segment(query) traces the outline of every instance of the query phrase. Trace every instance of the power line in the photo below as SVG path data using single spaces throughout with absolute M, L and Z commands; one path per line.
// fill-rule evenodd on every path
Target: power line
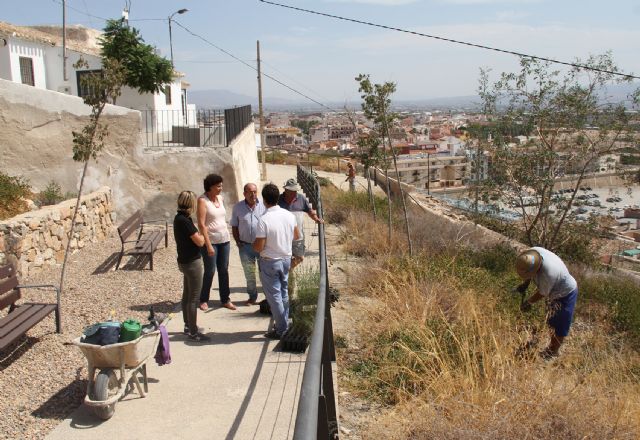
M 340 16 L 273 2 L 266 0 L 259 0 L 260 2 L 284 8 L 331 18 L 365 25 L 419 36 L 477 48 L 529 58 L 583 69 L 620 76 L 632 79 L 640 79 L 640 76 L 636 76 L 619 72 L 596 68 L 585 65 L 557 60 L 555 59 L 531 55 L 523 53 L 458 40 L 437 36 L 385 25 Z
M 99 20 L 107 21 L 107 19 L 99 16 L 97 16 L 81 10 L 72 6 L 67 2 L 66 6 L 67 8 L 86 16 L 92 18 L 101 19 Z M 63 5 L 62 1 L 58 0 L 51 0 L 55 3 L 60 4 L 58 5 Z
M 325 101 L 328 101 L 328 99 L 309 87 L 297 80 L 291 76 L 288 75 L 284 72 L 278 69 L 274 66 L 266 61 L 262 60 L 262 63 L 270 67 L 270 68 L 283 75 L 287 78 L 306 89 L 314 94 L 319 98 Z
M 224 49 L 220 47 L 198 34 L 197 34 L 184 26 L 177 20 L 171 20 L 188 33 L 213 47 L 229 56 L 253 70 L 257 72 L 257 68 L 248 63 Z M 338 112 L 338 111 L 314 99 L 283 82 L 271 75 L 263 73 L 262 74 L 266 77 L 295 93 L 316 104 L 332 112 Z

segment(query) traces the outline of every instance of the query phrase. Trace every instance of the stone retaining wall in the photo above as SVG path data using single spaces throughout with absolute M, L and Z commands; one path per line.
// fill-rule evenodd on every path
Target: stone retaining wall
M 49 267 L 59 265 L 63 262 L 65 249 L 67 244 L 76 200 L 72 199 L 57 204 L 22 214 L 7 220 L 0 221 L 0 264 L 12 263 L 16 265 L 20 274 L 24 276 L 38 272 Z M 74 232 L 70 245 L 72 251 L 83 248 L 87 243 L 105 240 L 112 231 L 115 217 L 111 188 L 103 187 L 98 190 L 82 197 Z

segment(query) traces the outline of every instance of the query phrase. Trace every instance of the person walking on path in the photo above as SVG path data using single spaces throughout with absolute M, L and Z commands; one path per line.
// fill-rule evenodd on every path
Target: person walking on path
M 299 239 L 299 232 L 294 215 L 278 205 L 279 189 L 273 184 L 266 184 L 262 191 L 262 195 L 266 210 L 265 214 L 261 217 L 256 233 L 256 238 L 253 244 L 254 250 L 260 254 L 259 266 L 261 283 L 275 322 L 275 328 L 265 333 L 265 337 L 272 339 L 280 339 L 288 328 L 289 303 L 288 290 L 288 277 L 291 264 L 292 248 L 293 241 Z
M 204 311 L 208 310 L 208 304 L 213 278 L 217 268 L 218 274 L 218 283 L 221 305 L 231 310 L 236 310 L 235 306 L 230 300 L 229 275 L 228 270 L 230 247 L 230 236 L 226 222 L 226 212 L 221 194 L 223 181 L 222 177 L 216 174 L 208 174 L 204 180 L 204 194 L 198 198 L 197 207 L 197 218 L 199 230 L 205 239 L 205 245 L 200 249 L 204 262 L 204 271 L 202 287 L 200 298 L 200 309 Z
M 244 273 L 247 285 L 247 290 L 249 297 L 245 305 L 256 305 L 258 295 L 256 281 L 256 265 L 258 262 L 259 255 L 253 248 L 253 242 L 255 241 L 257 228 L 260 218 L 264 213 L 266 209 L 263 203 L 258 200 L 258 193 L 257 186 L 253 183 L 247 183 L 244 187 L 243 195 L 244 199 L 234 205 L 230 223 L 232 227 L 232 234 L 239 251 L 240 259 Z
M 542 247 L 534 247 L 522 253 L 517 257 L 516 270 L 518 274 L 525 282 L 518 287 L 518 291 L 525 292 L 530 282 L 534 282 L 537 288 L 536 292 L 521 304 L 521 311 L 526 312 L 531 309 L 531 305 L 543 298 L 547 298 L 548 314 L 547 323 L 553 330 L 549 345 L 540 355 L 545 358 L 557 357 L 560 348 L 571 327 L 578 291 L 577 282 L 569 272 L 565 264 L 556 254 Z
M 211 340 L 208 336 L 204 335 L 198 331 L 197 322 L 197 307 L 202 285 L 203 275 L 203 266 L 201 258 L 200 249 L 205 243 L 205 238 L 197 229 L 191 217 L 196 208 L 196 194 L 190 191 L 182 191 L 179 195 L 177 203 L 178 209 L 173 224 L 174 238 L 176 243 L 178 268 L 183 274 L 183 291 L 181 305 L 184 324 L 184 331 L 193 341 L 204 342 Z
M 316 212 L 311 206 L 306 197 L 298 192 L 301 188 L 295 179 L 291 178 L 286 181 L 284 187 L 284 192 L 279 196 L 278 203 L 279 206 L 293 213 L 296 217 L 298 227 L 300 234 L 300 238 L 293 243 L 292 252 L 292 269 L 302 262 L 304 258 L 305 250 L 303 220 L 302 213 L 306 213 L 312 220 L 318 224 L 323 222 Z
M 349 191 L 351 192 L 355 192 L 356 188 L 356 174 L 355 169 L 352 163 L 348 161 L 347 178 L 344 180 L 349 182 Z

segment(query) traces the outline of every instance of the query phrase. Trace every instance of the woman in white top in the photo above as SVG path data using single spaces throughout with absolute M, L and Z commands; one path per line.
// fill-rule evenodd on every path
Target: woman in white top
M 230 246 L 230 236 L 226 222 L 226 212 L 221 194 L 223 178 L 216 174 L 209 174 L 204 180 L 204 187 L 205 193 L 198 198 L 197 209 L 197 215 L 198 227 L 205 239 L 205 245 L 201 248 L 204 264 L 203 282 L 200 297 L 200 310 L 208 310 L 208 304 L 214 274 L 217 268 L 220 298 L 222 306 L 232 310 L 236 310 L 235 305 L 230 300 L 229 277 L 228 269 Z

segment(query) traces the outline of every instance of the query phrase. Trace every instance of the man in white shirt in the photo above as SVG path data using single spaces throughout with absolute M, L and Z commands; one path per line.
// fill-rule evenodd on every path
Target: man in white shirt
M 292 213 L 278 206 L 279 190 L 275 184 L 266 184 L 262 191 L 262 196 L 266 211 L 260 219 L 256 232 L 256 238 L 253 244 L 254 250 L 260 254 L 259 266 L 261 283 L 275 322 L 275 329 L 267 332 L 264 337 L 279 340 L 288 328 L 289 303 L 288 290 L 288 277 L 291 264 L 292 248 L 292 242 L 300 237 L 295 217 Z
M 554 330 L 548 347 L 541 355 L 546 358 L 557 356 L 564 339 L 568 335 L 571 325 L 578 293 L 577 283 L 568 270 L 565 264 L 556 254 L 542 247 L 534 247 L 518 255 L 516 263 L 517 274 L 526 281 L 517 289 L 524 293 L 531 280 L 535 283 L 537 290 L 533 295 L 521 304 L 521 310 L 525 312 L 531 310 L 531 305 L 545 297 L 549 308 L 547 323 Z

